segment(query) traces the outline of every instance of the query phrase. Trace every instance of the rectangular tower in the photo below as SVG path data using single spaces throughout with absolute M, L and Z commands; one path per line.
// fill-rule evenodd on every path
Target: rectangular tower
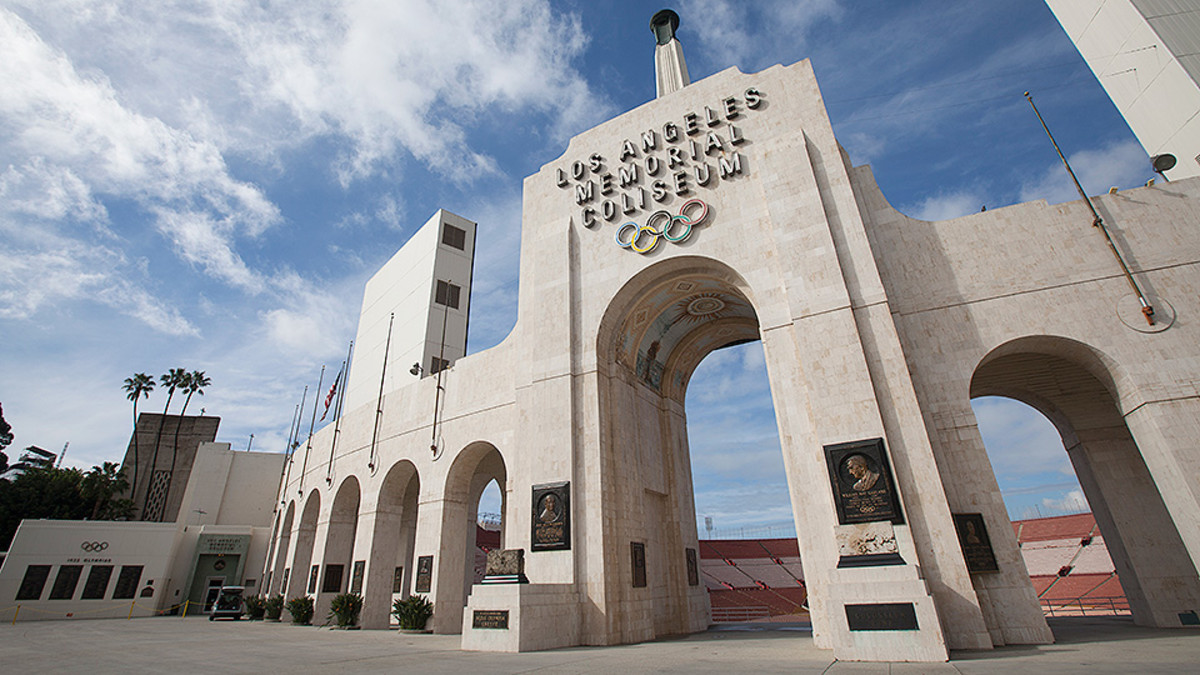
M 1200 176 L 1200 0 L 1046 0 L 1048 5 L 1150 157 L 1169 152 L 1178 159 L 1175 168 L 1164 172 L 1172 179 Z
M 445 210 L 438 210 L 366 284 L 344 405 L 346 412 L 377 401 L 382 380 L 385 394 L 402 386 L 414 377 L 410 371 L 416 363 L 420 365 L 420 376 L 431 375 L 465 355 L 475 241 L 476 224 Z M 393 315 L 390 344 L 388 340 L 389 321 Z M 385 352 L 387 356 L 386 373 L 384 369 Z

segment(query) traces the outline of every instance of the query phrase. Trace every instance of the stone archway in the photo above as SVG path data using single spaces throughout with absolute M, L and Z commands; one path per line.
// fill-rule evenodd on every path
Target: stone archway
M 277 593 L 282 594 L 286 592 L 286 580 L 282 579 L 283 571 L 286 567 L 295 514 L 296 505 L 295 500 L 291 500 L 288 504 L 281 526 L 277 529 L 277 533 L 272 543 L 274 552 L 273 559 L 269 558 L 268 563 L 269 580 L 265 591 L 268 596 Z
M 1150 626 L 1179 626 L 1181 612 L 1191 611 L 1200 604 L 1200 578 L 1137 443 L 1119 407 L 1118 369 L 1098 351 L 1073 340 L 1041 336 L 1014 340 L 988 353 L 973 374 L 970 392 L 972 398 L 991 395 L 1008 397 L 1028 404 L 1049 419 L 1059 433 L 1110 554 L 1130 604 L 1135 623 Z
M 458 453 L 447 474 L 441 530 L 441 555 L 437 565 L 437 590 L 432 625 L 436 633 L 461 633 L 463 610 L 470 595 L 475 567 L 475 542 L 478 504 L 483 491 L 493 479 L 499 484 L 502 497 L 501 547 L 504 547 L 504 515 L 507 505 L 506 493 L 507 470 L 503 456 L 493 443 L 478 441 L 469 444 Z
M 342 483 L 335 494 L 329 513 L 328 521 L 324 523 L 325 543 L 321 561 L 323 566 L 317 591 L 316 616 L 324 616 L 328 609 L 328 603 L 338 594 L 346 592 L 349 582 L 361 496 L 358 478 L 349 475 Z
M 375 512 L 365 512 L 360 515 L 368 523 L 371 532 L 369 558 L 367 562 L 361 623 L 364 628 L 388 628 L 393 600 L 407 598 L 412 588 L 414 553 L 420 486 L 420 479 L 416 468 L 410 460 L 397 461 L 388 471 L 378 489 Z
M 314 488 L 307 498 L 294 537 L 294 551 L 285 596 L 290 598 L 308 594 L 309 590 L 310 569 L 316 537 L 317 524 L 321 506 L 320 492 Z

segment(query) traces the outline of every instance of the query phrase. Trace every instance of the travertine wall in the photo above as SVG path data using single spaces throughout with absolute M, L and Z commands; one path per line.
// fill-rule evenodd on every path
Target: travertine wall
M 1194 431 L 1199 342 L 1195 329 L 1200 182 L 1177 183 L 1104 198 L 1099 205 L 1148 290 L 1174 304 L 1174 323 L 1165 331 L 1141 332 L 1123 308 L 1124 282 L 1080 205 L 1025 204 L 943 223 L 912 221 L 888 206 L 866 168 L 852 168 L 833 135 L 810 65 L 803 62 L 754 74 L 726 71 L 628 112 L 573 139 L 565 154 L 525 181 L 519 313 L 515 330 L 499 347 L 464 358 L 446 373 L 434 434 L 435 381 L 426 377 L 386 395 L 375 445 L 375 405 L 346 410 L 331 463 L 332 426 L 297 451 L 280 496 L 280 513 L 293 514 L 290 533 L 281 532 L 275 570 L 291 567 L 288 595 L 305 593 L 309 564 L 367 562 L 366 616 L 381 627 L 393 567 L 405 566 L 403 593 L 420 592 L 433 598 L 435 632 L 465 632 L 464 647 L 507 650 L 629 642 L 704 629 L 710 612 L 703 586 L 688 586 L 684 551 L 697 543 L 683 395 L 694 366 L 711 350 L 748 337 L 762 338 L 810 597 L 815 641 L 841 659 L 943 661 L 949 649 L 1051 641 L 1023 565 L 969 405 L 973 376 L 986 358 L 1048 349 L 1104 382 L 1179 532 L 1175 553 L 1184 567 L 1200 553 Z M 871 525 L 893 539 L 902 564 L 839 569 L 839 544 L 860 530 L 838 523 L 823 446 L 879 437 L 885 442 L 905 520 Z M 483 636 L 462 610 L 478 492 L 494 476 L 504 488 L 504 547 L 525 549 L 529 591 L 482 585 L 470 589 L 470 608 L 511 609 L 509 634 Z M 532 486 L 571 482 L 570 550 L 531 551 Z M 997 550 L 999 574 L 968 575 L 950 513 L 982 512 Z M 323 561 L 335 493 L 354 480 L 361 495 L 351 561 Z M 708 218 L 681 242 L 637 240 L 645 255 L 620 245 L 658 210 L 695 215 L 694 197 L 708 205 Z M 919 627 L 900 631 L 849 630 L 846 604 L 911 603 Z M 630 544 L 645 545 L 646 586 L 636 586 Z M 429 591 L 412 572 L 421 556 L 434 556 Z M 1172 612 L 1152 610 L 1162 625 Z

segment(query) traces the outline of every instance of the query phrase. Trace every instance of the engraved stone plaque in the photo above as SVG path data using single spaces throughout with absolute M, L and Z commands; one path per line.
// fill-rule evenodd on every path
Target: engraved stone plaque
M 892 565 L 903 565 L 904 561 L 900 554 L 893 527 L 890 522 L 883 521 L 836 526 L 835 535 L 839 549 L 838 568 Z
M 686 548 L 685 552 L 688 586 L 699 586 L 699 576 L 697 556 L 696 550 L 692 548 Z
M 633 587 L 640 588 L 647 586 L 645 544 L 641 542 L 631 542 L 632 583 Z
M 509 629 L 509 610 L 473 610 L 472 627 L 478 629 Z
M 433 555 L 418 557 L 415 590 L 418 593 L 427 593 L 431 592 L 433 568 Z
M 998 566 L 982 515 L 978 513 L 968 513 L 964 514 L 953 514 L 954 524 L 969 573 L 987 573 L 1000 571 Z
M 888 520 L 894 524 L 902 524 L 904 520 L 898 496 L 894 486 L 883 439 L 876 438 L 860 441 L 824 446 L 827 464 L 840 525 Z
M 515 576 L 524 574 L 524 549 L 505 549 L 503 550 L 491 550 L 487 554 L 486 576 Z
M 531 551 L 536 551 L 569 550 L 571 546 L 570 531 L 570 482 L 536 485 L 532 487 Z
M 878 604 L 864 604 L 844 605 L 850 631 L 883 631 L 918 630 L 918 624 L 914 605 L 910 603 L 882 603 Z

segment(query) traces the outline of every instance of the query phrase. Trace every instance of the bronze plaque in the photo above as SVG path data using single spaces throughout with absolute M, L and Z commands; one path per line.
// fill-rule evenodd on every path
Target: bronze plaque
M 423 556 L 418 557 L 415 590 L 418 593 L 429 593 L 431 590 L 433 569 L 433 555 Z
M 850 631 L 880 631 L 919 630 L 914 605 L 910 603 L 881 603 L 879 604 L 863 604 L 845 605 L 845 610 Z
M 403 566 L 398 566 L 394 568 L 393 587 L 393 593 L 402 593 L 404 588 L 403 583 L 404 570 Z
M 472 624 L 473 628 L 480 629 L 509 629 L 509 610 L 474 610 Z
M 699 586 L 699 576 L 697 556 L 696 550 L 692 548 L 686 548 L 685 552 L 688 586 Z
M 976 513 L 953 514 L 954 523 L 967 568 L 970 573 L 987 573 L 999 571 L 998 565 L 986 528 L 982 514 Z
M 307 590 L 308 593 L 315 593 L 317 590 L 317 584 L 320 571 L 320 565 L 311 565 L 309 580 Z
M 827 465 L 840 525 L 878 521 L 889 521 L 895 524 L 903 524 L 904 520 L 898 496 L 893 481 L 883 439 L 878 438 L 825 446 Z
M 360 560 L 354 562 L 351 580 L 350 593 L 355 594 L 361 594 L 365 572 L 365 567 L 366 561 Z
M 641 542 L 631 542 L 632 585 L 636 588 L 647 587 L 645 548 L 645 544 Z
M 536 551 L 569 550 L 571 546 L 570 519 L 570 482 L 565 482 L 537 485 L 533 486 L 532 493 L 531 551 Z

